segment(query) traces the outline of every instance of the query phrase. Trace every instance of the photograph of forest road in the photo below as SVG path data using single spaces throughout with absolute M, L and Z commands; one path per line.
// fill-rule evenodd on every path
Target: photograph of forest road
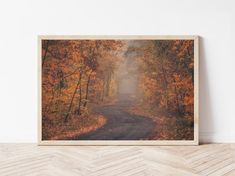
M 194 40 L 186 39 L 175 40 L 143 39 L 42 39 L 40 47 L 41 73 L 41 130 L 42 140 L 151 140 L 194 140 Z

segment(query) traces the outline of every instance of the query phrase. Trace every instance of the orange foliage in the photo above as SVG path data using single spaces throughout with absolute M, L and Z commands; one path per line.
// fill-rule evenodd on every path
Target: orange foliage
M 184 132 L 190 136 L 192 131 L 192 127 L 194 110 L 194 83 L 194 46 L 192 40 L 136 40 L 131 41 L 113 40 L 42 40 L 42 105 L 43 127 L 43 135 L 44 139 L 59 139 L 71 137 L 96 129 L 105 124 L 105 117 L 94 115 L 92 108 L 94 104 L 111 103 L 116 101 L 119 90 L 119 85 L 123 75 L 131 75 L 137 78 L 135 97 L 138 107 L 135 113 L 147 113 L 146 116 L 151 117 L 160 125 L 163 131 L 158 131 L 158 137 L 163 139 L 167 138 L 171 139 L 171 135 L 170 129 L 176 130 L 177 134 Z M 126 66 L 125 73 L 122 73 L 120 68 L 125 62 Z M 183 127 L 175 124 L 183 124 L 187 130 L 183 132 Z M 148 108 L 149 112 L 145 111 Z M 143 106 L 141 111 L 141 104 Z M 159 113 L 161 117 L 158 117 Z M 150 110 L 155 109 L 155 111 Z
M 117 53 L 122 47 L 122 41 L 106 40 L 44 40 L 42 43 L 42 111 L 44 131 L 48 131 L 44 123 L 49 123 L 49 129 L 51 124 L 69 124 L 74 121 L 81 123 L 84 121 L 84 116 L 94 121 L 97 121 L 91 116 L 90 104 L 94 103 L 98 101 L 102 101 L 107 97 L 114 96 L 116 89 L 116 84 L 113 76 L 120 58 Z M 89 131 L 90 128 L 94 129 L 94 124 L 93 126 L 87 126 L 86 129 L 76 129 L 76 134 L 81 133 L 81 131 Z M 95 126 L 99 126 L 98 121 Z M 74 133 L 69 132 L 70 135 Z

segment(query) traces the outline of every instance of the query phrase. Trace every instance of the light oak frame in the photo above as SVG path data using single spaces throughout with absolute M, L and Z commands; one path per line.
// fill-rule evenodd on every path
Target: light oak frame
M 38 36 L 38 145 L 198 145 L 199 141 L 199 36 L 191 35 L 165 35 L 147 36 L 143 35 L 137 36 L 105 36 L 72 36 L 46 35 Z M 194 40 L 194 140 L 42 140 L 42 122 L 41 105 L 42 101 L 41 100 L 42 96 L 41 83 L 41 58 L 42 40 L 47 40 L 52 40 L 93 40 L 105 40 L 109 39 L 124 40 Z

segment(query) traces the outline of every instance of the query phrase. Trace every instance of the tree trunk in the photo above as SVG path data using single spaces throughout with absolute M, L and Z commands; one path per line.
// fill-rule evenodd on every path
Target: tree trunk
M 106 86 L 106 90 L 105 95 L 107 97 L 109 97 L 110 87 L 111 77 L 111 73 L 109 72 L 107 76 Z
M 194 68 L 190 69 L 189 71 L 191 74 L 192 80 L 192 84 L 194 84 Z M 187 55 L 189 56 L 187 56 L 190 60 L 191 58 L 190 52 L 188 47 L 187 50 Z M 188 68 L 188 66 L 186 66 L 186 62 L 185 64 L 186 68 Z
M 46 48 L 45 47 L 45 52 L 42 58 L 42 68 L 43 68 L 46 58 L 48 51 L 49 45 L 49 41 L 47 41 Z
M 101 101 L 103 102 L 104 101 L 105 89 L 105 80 L 103 78 L 103 83 L 102 87 L 103 91 L 102 89 Z
M 90 80 L 92 72 L 92 70 L 88 76 L 86 87 L 85 101 L 83 106 L 86 107 L 88 99 L 89 88 Z
M 168 95 L 167 90 L 168 84 L 166 76 L 166 72 L 164 67 L 163 64 L 163 60 L 161 57 L 160 61 L 161 59 L 161 69 L 163 74 L 164 84 L 165 93 L 166 103 L 166 109 L 168 109 Z
M 192 84 L 194 84 L 194 70 L 192 68 L 191 74 L 192 80 Z
M 80 83 L 79 94 L 79 101 L 78 108 L 76 112 L 78 115 L 81 115 L 81 108 L 82 94 L 82 87 Z M 81 74 L 80 78 L 80 82 L 81 82 L 82 76 Z
M 180 106 L 179 101 L 178 93 L 176 85 L 174 85 L 174 90 L 176 95 L 176 99 L 177 109 L 179 116 L 181 114 L 181 110 Z M 174 79 L 174 83 L 176 83 L 175 78 Z
M 81 78 L 82 74 L 80 72 L 80 76 L 76 86 L 74 92 L 72 96 L 68 110 L 64 119 L 65 124 L 68 120 L 70 114 L 71 108 L 72 110 L 73 101 L 77 91 L 78 87 L 79 86 L 81 82 Z
M 45 109 L 45 110 L 47 113 L 50 112 L 51 107 L 53 103 L 55 95 L 55 90 L 53 88 L 52 93 L 52 97 L 49 104 Z

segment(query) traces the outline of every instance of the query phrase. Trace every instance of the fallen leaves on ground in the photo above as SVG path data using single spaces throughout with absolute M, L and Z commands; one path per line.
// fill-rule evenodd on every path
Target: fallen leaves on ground
M 128 111 L 132 114 L 139 115 L 145 117 L 150 118 L 154 121 L 156 125 L 153 131 L 147 139 L 150 140 L 193 140 L 194 135 L 193 128 L 193 118 L 188 116 L 184 117 L 179 117 L 167 115 L 167 114 L 163 115 L 163 113 L 155 112 L 154 110 L 148 109 L 142 105 L 138 104 L 131 107 Z
M 100 115 L 97 115 L 93 114 L 95 115 L 75 117 L 65 124 L 63 123 L 55 123 L 55 125 L 53 125 L 50 123 L 45 123 L 43 126 L 43 140 L 64 140 L 66 139 L 75 137 L 88 132 L 94 131 L 101 127 L 106 123 L 106 119 L 104 116 Z

